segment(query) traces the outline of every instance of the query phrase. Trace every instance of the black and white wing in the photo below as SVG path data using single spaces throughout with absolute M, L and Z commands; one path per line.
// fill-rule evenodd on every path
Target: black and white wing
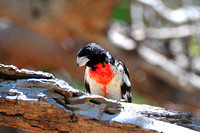
M 131 89 L 131 85 L 130 81 L 129 74 L 128 70 L 124 64 L 125 63 L 123 63 L 120 61 L 116 60 L 115 63 L 117 66 L 118 70 L 122 71 L 122 78 L 121 91 L 122 99 L 125 99 L 126 102 L 130 102 L 131 104 L 132 100 Z

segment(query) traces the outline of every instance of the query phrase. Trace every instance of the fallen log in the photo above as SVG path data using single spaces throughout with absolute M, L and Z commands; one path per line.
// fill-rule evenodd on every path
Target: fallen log
M 65 81 L 54 78 L 54 76 L 48 73 L 27 70 L 25 69 L 20 70 L 14 66 L 11 66 L 0 64 L 0 125 L 4 125 L 21 129 L 26 131 L 35 132 L 84 132 L 142 132 L 140 133 L 147 132 L 187 132 L 196 133 L 200 131 L 200 121 L 192 117 L 190 113 L 173 111 L 147 105 L 140 105 L 129 103 L 123 103 L 113 100 L 104 98 L 100 96 L 87 94 L 68 85 Z

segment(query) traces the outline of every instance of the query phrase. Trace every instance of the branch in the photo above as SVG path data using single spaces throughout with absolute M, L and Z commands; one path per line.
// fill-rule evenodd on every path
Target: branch
M 161 79 L 162 79 L 168 82 L 167 83 L 172 85 L 183 89 L 186 90 L 189 88 L 192 90 L 197 90 L 195 89 L 200 87 L 200 86 L 199 82 L 195 82 L 190 79 L 200 79 L 199 75 L 198 77 L 194 72 L 188 72 L 182 68 L 178 66 L 171 60 L 164 56 L 158 52 L 149 48 L 146 45 L 151 42 L 150 41 L 149 39 L 167 39 L 184 37 L 192 35 L 200 35 L 200 28 L 195 26 L 185 25 L 173 28 L 146 28 L 146 33 L 142 31 L 139 38 L 143 38 L 146 37 L 146 39 L 142 42 L 141 42 L 137 44 L 142 44 L 137 46 L 135 41 L 126 35 L 128 27 L 117 22 L 114 22 L 108 32 L 109 39 L 116 45 L 126 50 L 132 50 L 136 48 L 138 49 L 138 51 L 139 55 L 147 61 L 151 63 L 149 64 L 145 64 L 147 63 L 141 61 L 140 68 L 143 68 L 144 70 L 148 70 L 152 71 L 153 75 L 155 75 Z M 183 86 L 179 83 L 180 79 L 180 77 L 186 77 L 185 75 L 189 76 L 184 80 L 186 81 L 185 86 Z M 161 66 L 162 70 L 158 70 L 160 69 L 154 66 L 150 67 L 150 64 Z M 124 56 L 127 58 L 128 54 Z M 171 64 L 167 66 L 166 65 L 166 64 Z M 152 41 L 151 43 L 156 43 Z M 133 56 L 128 58 L 133 58 Z M 162 60 L 162 62 L 159 61 Z
M 178 132 L 194 132 L 200 131 L 200 121 L 193 118 L 189 113 L 170 111 L 162 108 L 145 105 L 141 105 L 126 103 L 120 103 L 114 100 L 107 99 L 100 96 L 93 95 L 89 95 L 73 88 L 63 81 L 55 78 L 49 74 L 40 72 L 25 70 L 19 70 L 15 67 L 12 66 L 0 65 L 0 104 L 0 124 L 14 127 L 33 132 L 89 132 L 93 131 L 100 132 L 121 132 L 119 131 L 128 132 L 151 132 L 155 131 L 162 132 L 171 132 L 175 130 Z
M 156 12 L 167 20 L 171 22 L 176 24 L 180 24 L 187 23 L 192 21 L 196 21 L 200 19 L 200 12 L 199 14 L 200 8 L 197 6 L 185 6 L 181 8 L 174 10 L 169 8 L 165 6 L 163 2 L 160 0 L 150 0 L 152 1 L 146 0 L 139 0 L 137 1 L 143 4 L 151 7 L 156 11 L 158 11 Z
M 154 27 L 148 28 L 146 30 L 146 36 L 150 38 L 159 39 L 168 39 L 179 38 L 191 36 L 199 36 L 200 34 L 200 30 L 199 26 L 189 25 L 183 25 L 175 27 L 158 28 L 152 28 Z
M 200 20 L 200 7 L 196 6 L 185 6 L 181 8 L 174 10 L 167 8 L 164 3 L 160 0 L 151 0 L 153 1 L 145 0 L 138 0 L 136 1 L 132 1 L 131 4 L 131 11 L 132 29 L 131 34 L 134 40 L 141 41 L 145 39 L 145 38 L 162 39 L 169 39 L 186 37 L 191 36 L 199 36 L 200 32 L 199 31 L 199 27 L 197 22 Z M 175 23 L 176 25 L 172 27 L 158 28 L 161 23 L 162 23 L 162 19 L 160 18 L 165 18 L 168 22 Z M 157 18 L 156 14 L 158 14 L 163 17 L 159 18 Z M 143 6 L 146 5 L 146 8 Z M 148 26 L 148 22 L 149 24 L 149 29 Z M 191 22 L 193 22 L 192 26 Z

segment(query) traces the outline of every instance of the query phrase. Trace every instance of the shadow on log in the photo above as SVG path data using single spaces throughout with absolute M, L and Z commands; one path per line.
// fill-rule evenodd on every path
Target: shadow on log
M 162 108 L 145 105 L 140 105 L 128 103 L 122 103 L 95 95 L 90 95 L 75 89 L 62 80 L 56 79 L 51 74 L 42 72 L 26 70 L 24 69 L 20 70 L 13 66 L 9 66 L 1 64 L 0 67 L 0 124 L 3 125 L 14 127 L 27 131 L 36 132 L 142 132 L 174 132 L 172 131 L 181 132 L 200 132 L 200 121 L 192 117 L 190 113 L 172 111 Z

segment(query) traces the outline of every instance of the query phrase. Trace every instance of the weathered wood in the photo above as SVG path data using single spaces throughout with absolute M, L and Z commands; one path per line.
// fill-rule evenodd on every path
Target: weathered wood
M 34 78 L 42 78 L 51 79 L 55 77 L 52 74 L 39 71 L 33 71 L 25 69 L 22 69 L 20 70 L 16 67 L 12 65 L 8 65 L 10 66 L 6 65 L 0 64 L 0 76 L 1 76 L 0 78 L 3 79 L 19 79 Z
M 89 95 L 73 88 L 63 81 L 55 78 L 49 74 L 45 73 L 26 70 L 18 70 L 17 67 L 1 65 L 0 70 L 0 124 L 19 128 L 23 130 L 34 132 L 143 132 L 170 132 L 174 131 L 179 132 L 195 132 L 200 131 L 200 121 L 192 117 L 190 113 L 171 111 L 162 108 L 145 105 L 140 105 L 128 103 L 121 103 L 114 100 L 107 99 L 100 96 L 93 95 Z M 20 78 L 18 79 L 11 77 L 20 73 Z M 12 70 L 13 75 L 9 75 Z

